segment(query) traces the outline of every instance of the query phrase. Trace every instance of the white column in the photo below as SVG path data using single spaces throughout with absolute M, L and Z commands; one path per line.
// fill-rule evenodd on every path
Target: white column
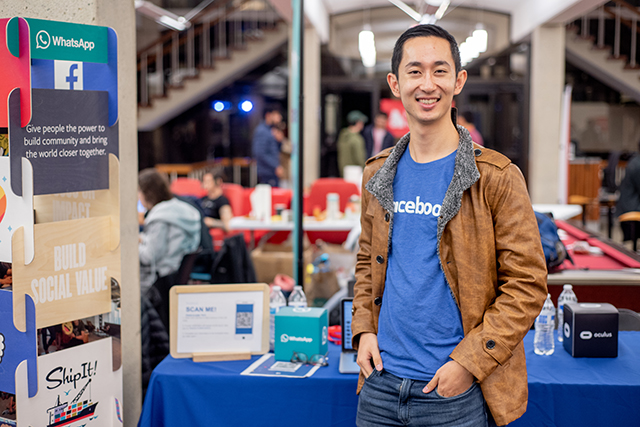
M 45 19 L 85 24 L 108 26 L 114 28 L 118 36 L 118 86 L 120 183 L 121 269 L 122 327 L 121 331 L 123 375 L 123 402 L 124 426 L 131 427 L 136 426 L 141 410 L 140 320 L 139 266 L 137 245 L 138 237 L 138 228 L 136 212 L 137 196 L 137 105 L 135 9 L 131 0 L 15 0 L 13 1 L 0 1 L 0 17 L 6 18 L 15 16 Z
M 562 97 L 565 79 L 565 30 L 564 25 L 539 26 L 532 32 L 531 50 L 530 125 L 529 170 L 529 189 L 533 203 L 558 203 L 559 167 L 558 159 L 560 147 L 561 135 Z

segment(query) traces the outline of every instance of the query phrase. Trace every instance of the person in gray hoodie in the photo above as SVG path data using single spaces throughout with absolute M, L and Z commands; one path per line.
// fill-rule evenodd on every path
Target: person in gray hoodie
M 157 279 L 177 271 L 184 256 L 196 250 L 200 244 L 201 224 L 200 214 L 196 208 L 174 197 L 170 191 L 167 181 L 156 169 L 150 168 L 139 172 L 139 198 L 143 206 L 148 210 L 144 222 L 144 227 L 139 239 L 140 278 L 141 290 L 143 294 L 152 286 Z

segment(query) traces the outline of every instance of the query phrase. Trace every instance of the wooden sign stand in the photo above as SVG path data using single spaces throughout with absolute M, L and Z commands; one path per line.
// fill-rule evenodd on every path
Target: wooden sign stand
M 269 287 L 265 284 L 232 284 L 228 285 L 211 285 L 173 286 L 170 291 L 170 344 L 171 356 L 175 358 L 191 358 L 196 362 L 240 360 L 249 360 L 252 355 L 268 353 L 269 340 Z M 191 337 L 191 344 L 184 344 L 185 339 L 184 334 L 199 329 L 198 338 Z M 197 341 L 198 351 L 187 351 Z M 250 311 L 242 312 L 240 307 L 251 307 Z M 180 324 L 189 322 L 190 328 Z M 183 336 L 183 343 L 179 343 L 181 333 Z M 241 325 L 237 322 L 250 323 Z M 214 334 L 216 339 L 210 339 Z M 194 313 L 191 318 L 189 313 Z

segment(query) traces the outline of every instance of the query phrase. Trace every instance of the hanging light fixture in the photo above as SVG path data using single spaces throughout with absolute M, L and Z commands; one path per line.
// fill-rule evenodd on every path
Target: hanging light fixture
M 359 52 L 362 59 L 363 65 L 368 68 L 373 68 L 376 64 L 376 53 L 375 40 L 374 35 L 369 25 L 368 24 L 364 26 L 364 28 L 359 34 Z

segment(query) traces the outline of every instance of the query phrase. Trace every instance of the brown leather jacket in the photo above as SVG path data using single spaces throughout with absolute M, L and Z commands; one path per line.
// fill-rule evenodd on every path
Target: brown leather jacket
M 528 390 L 523 338 L 539 313 L 546 297 L 546 266 L 536 221 L 523 177 L 519 169 L 501 154 L 473 143 L 466 129 L 458 126 L 460 141 L 455 161 L 454 176 L 445 196 L 438 221 L 438 249 L 441 266 L 461 313 L 465 336 L 450 356 L 473 374 L 480 385 L 489 408 L 497 424 L 504 425 L 520 417 L 526 410 Z M 384 304 L 383 296 L 393 223 L 393 185 L 397 164 L 409 142 L 408 134 L 393 148 L 384 151 L 368 161 L 364 171 L 363 181 L 360 249 L 357 257 L 355 294 L 353 306 L 353 344 L 356 349 L 361 334 L 366 332 L 377 333 L 380 305 Z M 358 393 L 365 381 L 361 372 L 358 387 Z

